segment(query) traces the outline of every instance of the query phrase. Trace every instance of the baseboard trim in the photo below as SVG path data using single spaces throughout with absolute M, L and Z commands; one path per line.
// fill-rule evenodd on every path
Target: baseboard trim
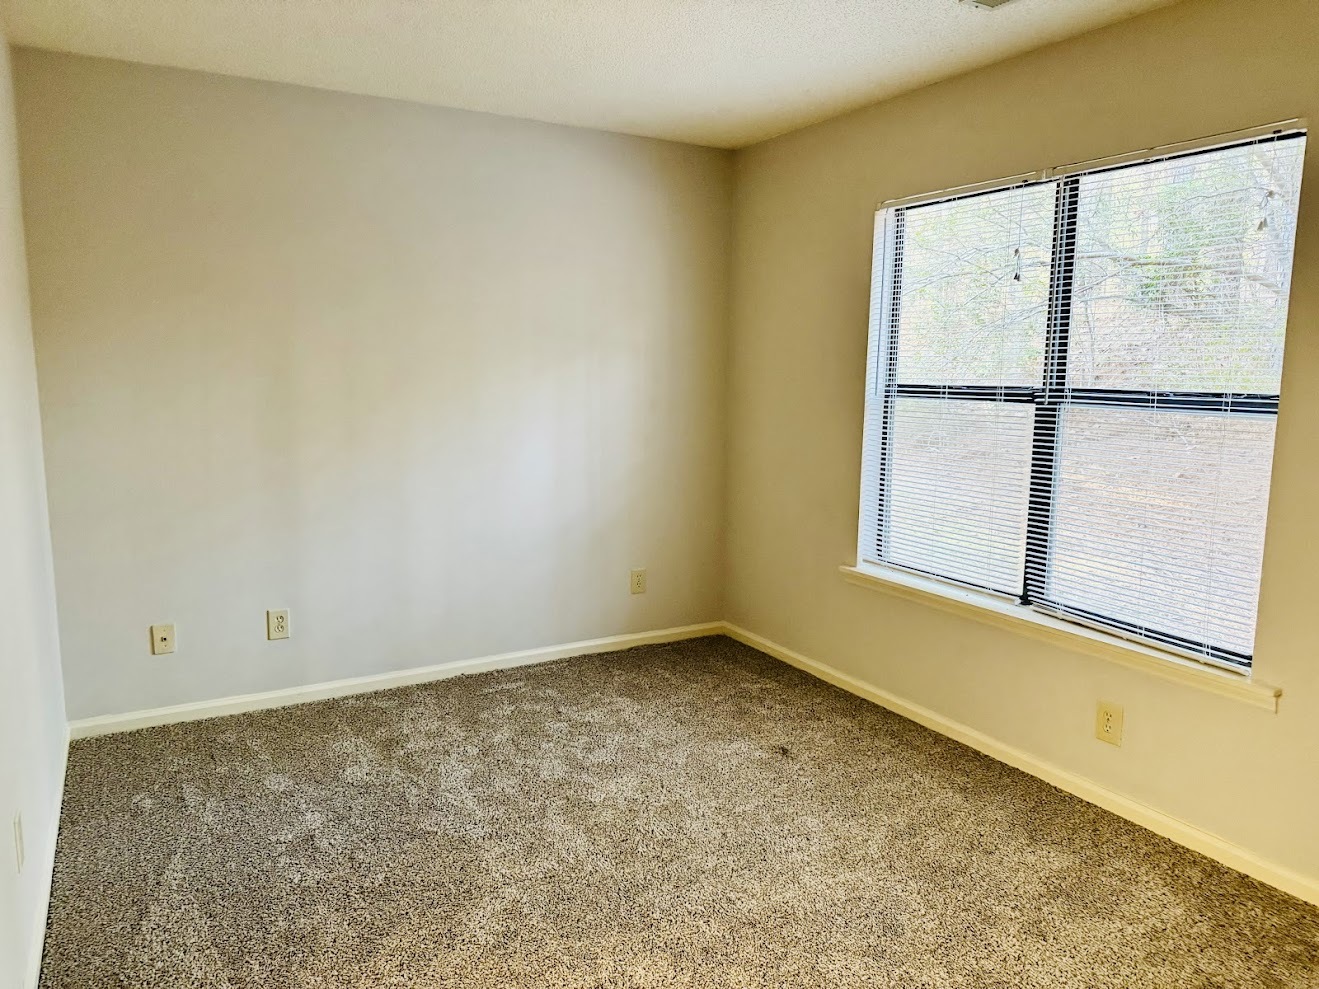
M 722 634 L 960 742 L 1254 878 L 1308 902 L 1319 906 L 1319 881 L 1269 861 L 1232 842 L 926 708 L 888 692 L 729 622 L 713 622 L 605 637 L 363 677 L 75 721 L 70 724 L 71 740 L 155 726 L 280 707 L 433 681 L 461 675 L 542 663 L 570 657 Z M 40 967 L 40 942 L 38 938 L 31 987 Z M 49 842 L 52 870 L 55 841 Z M 44 935 L 44 921 L 37 934 Z
M 724 623 L 724 634 L 777 659 L 964 744 L 1247 875 L 1312 904 L 1319 905 L 1319 881 L 1269 861 L 1228 840 L 1165 813 L 1132 798 L 998 740 L 986 734 L 867 683 L 731 623 Z
M 56 803 L 45 845 L 40 860 L 43 880 L 28 952 L 26 976 L 23 985 L 26 989 L 38 989 L 44 952 L 45 935 L 51 899 L 64 787 L 67 770 L 70 734 L 66 731 L 59 764 L 56 794 Z
M 615 651 L 643 645 L 666 643 L 724 633 L 724 622 L 710 622 L 637 633 L 610 636 L 387 673 L 127 713 L 77 720 L 70 723 L 71 738 L 80 739 L 150 727 L 281 707 L 429 682 L 466 674 L 531 665 L 575 656 Z

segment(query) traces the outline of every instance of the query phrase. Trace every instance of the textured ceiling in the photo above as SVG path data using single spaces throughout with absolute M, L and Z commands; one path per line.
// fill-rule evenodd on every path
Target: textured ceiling
M 724 147 L 742 146 L 866 103 L 1172 2 L 1168 0 L 1018 0 L 991 12 L 953 0 L 1 0 L 11 43 L 321 87 Z

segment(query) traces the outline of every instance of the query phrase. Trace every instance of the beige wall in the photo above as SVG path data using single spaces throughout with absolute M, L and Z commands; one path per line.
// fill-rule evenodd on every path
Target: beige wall
M 266 83 L 25 50 L 15 54 L 29 252 L 70 718 L 137 710 L 719 618 L 723 487 L 723 399 L 731 156 L 725 152 Z M 177 655 L 148 656 L 148 624 L 177 622 Z M 291 608 L 293 639 L 265 642 L 264 609 Z M 629 595 L 628 570 L 648 567 L 648 593 Z
M 754 147 L 738 155 L 731 377 L 727 618 L 779 643 L 1230 840 L 1282 866 L 1319 878 L 1319 642 L 1314 625 L 1319 522 L 1319 466 L 1315 459 L 1319 388 L 1319 147 L 1312 140 L 1301 214 L 1257 649 L 1257 675 L 1285 688 L 1278 715 L 846 583 L 836 571 L 855 554 L 872 221 L 876 202 L 1299 116 L 1319 122 L 1319 5 L 1310 0 L 1193 0 Z M 1125 742 L 1119 750 L 1092 738 L 1094 704 L 1101 697 L 1126 707 Z
M 49 883 L 59 809 L 66 735 L 41 439 L 18 182 L 17 154 L 8 50 L 0 36 L 0 986 L 25 986 L 32 973 Z M 21 814 L 25 849 L 25 866 L 18 872 L 11 826 Z

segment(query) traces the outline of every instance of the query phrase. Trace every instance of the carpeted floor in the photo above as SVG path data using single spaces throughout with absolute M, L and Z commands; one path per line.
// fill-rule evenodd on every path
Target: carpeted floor
M 1311 908 L 973 751 L 721 637 L 455 679 L 346 699 L 76 742 L 71 754 L 42 983 L 44 989 L 120 987 L 762 987 L 1319 987 L 1319 909 Z

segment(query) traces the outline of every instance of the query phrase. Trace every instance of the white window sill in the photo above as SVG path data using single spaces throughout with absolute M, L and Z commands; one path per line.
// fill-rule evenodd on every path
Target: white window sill
M 840 567 L 841 574 L 851 583 L 907 599 L 1103 659 L 1276 712 L 1282 689 L 1259 682 L 1244 674 L 1209 666 L 1162 650 L 1053 617 L 990 595 L 893 569 L 865 565 Z

